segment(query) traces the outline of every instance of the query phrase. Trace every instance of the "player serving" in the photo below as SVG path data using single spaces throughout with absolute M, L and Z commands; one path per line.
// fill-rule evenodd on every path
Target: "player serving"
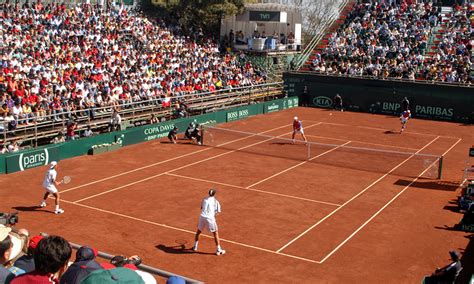
M 305 136 L 301 120 L 298 120 L 298 117 L 294 116 L 293 127 L 292 142 L 294 145 L 295 141 L 295 135 L 296 133 L 300 133 L 306 144 L 307 140 Z
M 56 208 L 54 212 L 56 214 L 60 214 L 64 213 L 64 210 L 59 207 L 59 203 L 60 199 L 58 190 L 57 190 L 56 186 L 59 186 L 62 182 L 56 180 L 57 176 L 57 163 L 58 162 L 54 161 L 50 163 L 50 166 L 44 178 L 43 183 L 43 187 L 44 187 L 46 191 L 44 195 L 43 199 L 40 205 L 40 207 L 46 207 L 47 203 L 46 202 L 47 199 L 50 194 L 54 196 L 55 200 Z
M 404 111 L 403 111 L 400 117 L 401 123 L 401 128 L 400 133 L 402 133 L 406 127 L 406 125 L 408 121 L 411 117 L 411 113 L 410 110 L 406 110 Z

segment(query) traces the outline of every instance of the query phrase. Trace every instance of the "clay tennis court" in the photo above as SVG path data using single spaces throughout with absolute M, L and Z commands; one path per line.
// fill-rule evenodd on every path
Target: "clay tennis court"
M 412 119 L 402 135 L 398 134 L 400 121 L 395 117 L 304 108 L 296 108 L 217 126 L 224 128 L 276 137 L 290 138 L 292 117 L 298 115 L 303 121 L 308 141 L 334 145 L 326 147 L 311 146 L 310 160 L 305 160 L 306 147 L 302 142 L 292 146 L 285 140 L 218 134 L 210 135 L 220 147 L 190 145 L 185 142 L 175 145 L 158 140 L 126 147 L 114 152 L 65 160 L 59 163 L 58 176 L 71 175 L 72 182 L 60 188 L 65 215 L 53 215 L 53 199 L 46 208 L 37 208 L 43 193 L 41 184 L 46 167 L 0 177 L 2 210 L 20 210 L 20 225 L 35 233 L 59 234 L 72 242 L 89 245 L 111 254 L 140 255 L 146 264 L 209 283 L 302 282 L 339 282 L 361 279 L 368 283 L 417 283 L 436 267 L 448 263 L 448 250 L 464 248 L 468 241 L 464 233 L 442 229 L 458 222 L 462 215 L 443 209 L 456 195 L 469 147 L 473 142 L 473 127 L 451 123 Z M 202 199 L 210 187 L 215 187 L 223 211 L 218 220 L 222 245 L 228 252 L 223 256 L 214 256 L 215 248 L 212 238 L 202 237 L 198 254 L 191 251 Z M 444 156 L 442 180 L 428 178 L 430 163 L 420 166 L 413 153 Z M 344 150 L 348 146 L 409 153 L 401 156 L 386 155 L 380 151 L 375 154 L 362 154 Z

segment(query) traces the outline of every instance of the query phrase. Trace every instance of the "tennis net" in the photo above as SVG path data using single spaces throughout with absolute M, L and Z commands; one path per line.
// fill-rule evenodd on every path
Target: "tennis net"
M 290 134 L 286 133 L 278 136 L 272 136 L 209 126 L 204 126 L 203 131 L 203 145 L 239 152 L 273 157 L 281 159 L 305 161 L 317 164 L 362 171 L 366 171 L 408 177 L 419 177 L 433 179 L 441 178 L 442 162 L 442 156 L 404 151 L 393 151 L 380 146 L 380 148 L 358 147 L 348 144 L 326 144 L 322 143 L 297 141 L 294 145 Z

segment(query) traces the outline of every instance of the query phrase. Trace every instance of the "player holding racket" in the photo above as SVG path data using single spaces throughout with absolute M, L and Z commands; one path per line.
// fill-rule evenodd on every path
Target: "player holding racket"
M 407 110 L 403 111 L 400 117 L 402 127 L 401 125 L 401 128 L 400 133 L 402 133 L 406 127 L 406 125 L 408 121 L 411 117 L 411 113 L 410 110 Z
M 60 181 L 60 182 L 56 181 L 57 173 L 56 168 L 57 170 L 57 163 L 58 162 L 55 161 L 51 162 L 48 170 L 47 171 L 43 181 L 43 187 L 44 187 L 46 191 L 44 195 L 43 201 L 41 202 L 40 207 L 44 207 L 47 205 L 46 201 L 49 195 L 52 194 L 55 198 L 56 209 L 55 209 L 54 213 L 56 214 L 60 214 L 64 213 L 64 210 L 59 207 L 59 203 L 60 199 L 58 190 L 57 190 L 56 186 L 60 186 L 59 185 L 64 182 Z
M 295 135 L 296 133 L 300 133 L 306 144 L 307 140 L 306 137 L 305 137 L 303 128 L 302 123 L 303 122 L 297 119 L 299 118 L 295 116 L 293 122 L 293 127 L 292 142 L 294 145 L 295 141 Z
M 216 189 L 209 189 L 209 196 L 203 199 L 201 205 L 201 214 L 199 219 L 198 228 L 196 232 L 194 245 L 192 249 L 196 252 L 198 249 L 199 237 L 203 230 L 208 229 L 214 236 L 215 243 L 217 247 L 216 255 L 222 255 L 227 252 L 221 248 L 217 225 L 216 221 L 215 216 L 221 212 L 221 208 L 220 204 L 216 198 L 214 197 L 216 193 Z

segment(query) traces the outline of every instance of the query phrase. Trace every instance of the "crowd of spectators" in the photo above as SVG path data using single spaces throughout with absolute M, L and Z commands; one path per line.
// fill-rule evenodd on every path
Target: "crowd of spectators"
M 431 1 L 403 1 L 399 4 L 388 4 L 377 2 L 355 4 L 353 11 L 348 16 L 344 25 L 331 35 L 326 46 L 312 61 L 312 70 L 322 73 L 355 76 L 370 76 L 378 78 L 393 78 L 413 80 L 418 79 L 423 79 L 467 83 L 473 83 L 473 78 L 469 74 L 471 68 L 472 24 L 464 17 L 469 17 L 465 10 L 452 17 L 450 24 L 450 31 L 444 40 L 440 53 L 430 60 L 426 60 L 425 54 L 428 42 L 435 26 L 442 22 L 439 7 L 435 7 Z M 447 76 L 450 72 L 455 74 Z M 463 21 L 457 22 L 458 18 Z
M 75 259 L 72 258 L 73 250 L 70 244 L 63 238 L 59 236 L 45 236 L 39 235 L 30 237 L 28 231 L 24 229 L 17 230 L 4 225 L 0 225 L 0 283 L 11 284 L 35 283 L 80 284 L 112 283 L 157 284 L 156 280 L 151 274 L 137 269 L 142 261 L 140 257 L 136 256 L 127 257 L 119 255 L 115 256 L 108 262 L 98 260 L 98 251 L 88 246 L 82 246 L 75 252 Z M 180 277 L 175 276 L 168 278 L 167 283 L 172 284 L 184 284 L 185 280 Z
M 469 82 L 473 83 L 472 72 L 474 72 L 472 68 L 472 45 L 474 42 L 474 18 L 473 10 L 474 6 L 464 7 L 455 5 L 454 10 L 448 18 L 444 26 L 442 26 L 443 31 L 441 40 L 438 46 L 436 54 L 426 61 L 427 66 L 423 71 L 424 79 L 447 82 L 460 82 L 465 83 Z
M 8 4 L 15 1 L 0 4 L 0 119 L 8 122 L 8 128 L 14 129 L 17 124 L 26 124 L 46 119 L 49 114 L 56 120 L 72 117 L 75 110 L 93 119 L 99 107 L 109 112 L 122 106 L 131 107 L 132 103 L 159 103 L 170 99 L 181 100 L 185 94 L 195 94 L 229 88 L 262 83 L 266 80 L 265 74 L 254 68 L 251 63 L 233 55 L 220 53 L 217 44 L 210 39 L 197 39 L 183 35 L 178 27 L 168 27 L 163 22 L 153 21 L 136 13 L 120 8 L 106 10 L 86 4 L 68 7 L 61 3 L 43 4 L 39 1 L 32 4 Z

